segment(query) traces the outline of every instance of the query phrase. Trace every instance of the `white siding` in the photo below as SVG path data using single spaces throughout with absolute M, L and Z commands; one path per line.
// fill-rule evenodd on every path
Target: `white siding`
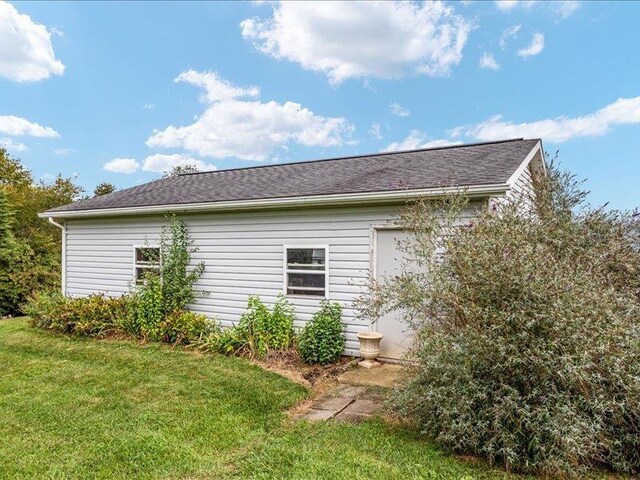
M 199 251 L 193 255 L 193 262 L 205 260 L 205 272 L 195 288 L 210 291 L 209 295 L 200 297 L 192 309 L 218 319 L 225 326 L 238 321 L 245 309 L 249 295 L 257 295 L 270 305 L 283 290 L 283 245 L 329 244 L 329 299 L 342 303 L 348 341 L 347 353 L 355 353 L 357 348 L 356 331 L 369 329 L 369 324 L 357 319 L 351 303 L 359 294 L 368 274 L 370 262 L 370 234 L 372 226 L 386 223 L 398 215 L 399 207 L 395 206 L 292 211 L 188 215 L 183 217 L 188 224 L 190 235 Z M 147 217 L 74 220 L 67 220 L 67 248 L 66 293 L 74 297 L 99 292 L 114 296 L 127 292 L 133 276 L 133 245 L 157 243 L 164 219 L 161 215 Z M 291 297 L 290 301 L 295 306 L 299 327 L 318 309 L 319 299 Z
M 531 199 L 533 194 L 533 179 L 531 169 L 531 164 L 529 164 L 522 172 L 515 181 L 510 192 L 510 196 L 516 197 L 523 196 L 528 199 Z
M 283 289 L 283 245 L 329 244 L 329 300 L 340 302 L 344 309 L 343 319 L 347 335 L 346 353 L 356 355 L 358 347 L 356 332 L 370 329 L 369 323 L 358 318 L 351 304 L 361 292 L 368 277 L 372 252 L 371 240 L 373 227 L 388 224 L 398 217 L 402 206 L 370 206 L 365 207 L 187 215 L 183 216 L 198 252 L 193 255 L 193 262 L 205 261 L 205 272 L 195 288 L 210 291 L 209 295 L 199 297 L 191 309 L 217 319 L 225 326 L 236 323 L 245 309 L 249 295 L 258 295 L 266 304 L 272 304 Z M 165 220 L 163 216 L 140 217 L 100 218 L 67 220 L 66 265 L 66 295 L 81 296 L 101 292 L 114 297 L 128 292 L 133 276 L 133 245 L 156 244 Z M 296 310 L 296 327 L 302 326 L 318 308 L 320 299 L 289 297 Z

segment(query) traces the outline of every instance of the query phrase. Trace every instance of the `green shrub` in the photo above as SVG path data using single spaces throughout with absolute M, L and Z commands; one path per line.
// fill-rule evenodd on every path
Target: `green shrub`
M 209 339 L 208 344 L 209 348 L 224 354 L 234 353 L 254 357 L 261 357 L 270 351 L 288 349 L 292 344 L 294 336 L 293 326 L 294 316 L 294 310 L 283 295 L 279 295 L 274 306 L 271 311 L 257 296 L 249 296 L 246 312 L 242 315 L 238 325 L 224 330 L 215 338 Z
M 129 297 L 110 298 L 103 295 L 95 295 L 79 298 L 65 298 L 60 293 L 37 294 L 25 307 L 25 311 L 31 318 L 33 326 L 57 331 L 62 333 L 81 336 L 91 336 L 96 337 L 119 332 L 119 319 L 127 315 Z
M 135 336 L 142 336 L 157 341 L 162 339 L 162 335 L 160 329 L 160 324 L 167 314 L 163 307 L 162 282 L 161 277 L 156 274 L 146 274 L 144 284 L 140 286 L 134 291 L 133 298 L 133 305 L 132 309 L 133 317 L 129 326 L 131 334 Z
M 338 360 L 344 348 L 345 344 L 344 328 L 341 320 L 342 314 L 342 307 L 337 303 L 333 303 L 323 300 L 321 303 L 321 310 L 315 313 L 312 319 L 303 329 L 298 338 L 297 345 L 300 353 L 305 362 L 312 363 L 329 364 Z
M 367 314 L 374 317 L 389 309 L 401 308 L 407 321 L 417 331 L 413 355 L 417 363 L 407 383 L 398 390 L 393 403 L 400 414 L 415 421 L 425 433 L 443 445 L 458 452 L 482 455 L 510 469 L 541 473 L 552 477 L 585 475 L 587 468 L 604 466 L 619 472 L 640 473 L 640 248 L 629 233 L 638 230 L 638 222 L 626 213 L 589 208 L 584 202 L 585 195 L 571 177 L 550 166 L 547 180 L 541 183 L 534 199 L 521 199 L 481 214 L 467 229 L 454 226 L 465 203 L 456 197 L 441 203 L 418 203 L 407 211 L 403 223 L 415 234 L 401 247 L 421 270 L 406 269 L 383 285 L 372 284 Z M 535 204 L 535 215 L 523 215 L 525 201 Z
M 245 333 L 236 327 L 229 328 L 226 328 L 207 336 L 203 337 L 199 344 L 200 348 L 205 351 L 220 353 L 225 355 L 240 354 L 247 351 L 246 348 L 248 343 L 245 337 Z
M 193 344 L 199 345 L 207 338 L 219 334 L 220 330 L 216 322 L 203 315 L 188 311 L 176 311 L 165 318 L 159 325 L 159 331 L 162 341 L 173 344 L 180 344 L 184 345 Z
M 172 216 L 169 225 L 162 230 L 160 245 L 161 266 L 157 272 L 147 271 L 143 283 L 134 287 L 132 317 L 126 328 L 131 334 L 157 341 L 162 340 L 164 335 L 160 323 L 166 319 L 175 312 L 184 311 L 187 305 L 194 302 L 197 295 L 208 293 L 204 291 L 194 291 L 193 286 L 201 276 L 204 271 L 204 262 L 200 262 L 194 266 L 190 267 L 192 253 L 197 251 L 192 245 L 185 222 Z
M 24 306 L 22 310 L 30 317 L 31 324 L 36 327 L 46 329 L 52 329 L 52 324 L 57 321 L 63 305 L 66 300 L 60 292 L 41 292 L 34 295 Z

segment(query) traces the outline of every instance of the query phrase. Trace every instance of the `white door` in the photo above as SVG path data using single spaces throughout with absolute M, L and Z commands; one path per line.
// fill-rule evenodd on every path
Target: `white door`
M 401 270 L 401 264 L 404 254 L 398 250 L 398 240 L 406 239 L 408 234 L 404 231 L 399 229 L 377 229 L 376 234 L 376 278 L 379 283 L 383 283 L 389 278 L 399 274 Z M 391 359 L 401 359 L 411 345 L 412 339 L 412 333 L 408 325 L 402 320 L 400 311 L 395 311 L 386 314 L 378 319 L 375 326 L 375 330 L 383 334 L 380 357 Z

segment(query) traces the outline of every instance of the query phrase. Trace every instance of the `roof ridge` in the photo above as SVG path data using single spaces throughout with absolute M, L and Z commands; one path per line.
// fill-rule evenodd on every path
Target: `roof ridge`
M 443 150 L 478 146 L 530 140 L 540 140 L 538 139 L 526 139 L 522 137 L 492 141 L 471 143 L 465 144 L 459 144 L 425 148 L 372 153 L 339 157 L 335 157 L 311 160 L 307 160 L 291 162 L 243 167 L 230 168 L 217 170 L 212 170 L 196 172 L 180 173 L 178 177 L 194 175 L 222 173 L 232 171 L 236 171 L 274 167 L 280 167 L 290 165 L 305 164 L 352 159 L 368 157 L 372 157 L 429 151 Z

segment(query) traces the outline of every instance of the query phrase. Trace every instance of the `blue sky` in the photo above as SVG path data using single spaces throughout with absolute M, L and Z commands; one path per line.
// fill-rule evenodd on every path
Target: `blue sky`
M 179 163 L 196 163 L 202 168 L 226 168 L 515 137 L 542 137 L 547 151 L 560 151 L 561 164 L 587 181 L 593 203 L 628 209 L 637 206 L 640 174 L 640 34 L 640 3 L 566 2 L 521 2 L 403 3 L 192 3 L 0 2 L 0 142 L 32 169 L 37 178 L 48 179 L 56 173 L 77 174 L 79 182 L 90 191 L 103 180 L 122 188 L 157 178 L 164 169 Z

